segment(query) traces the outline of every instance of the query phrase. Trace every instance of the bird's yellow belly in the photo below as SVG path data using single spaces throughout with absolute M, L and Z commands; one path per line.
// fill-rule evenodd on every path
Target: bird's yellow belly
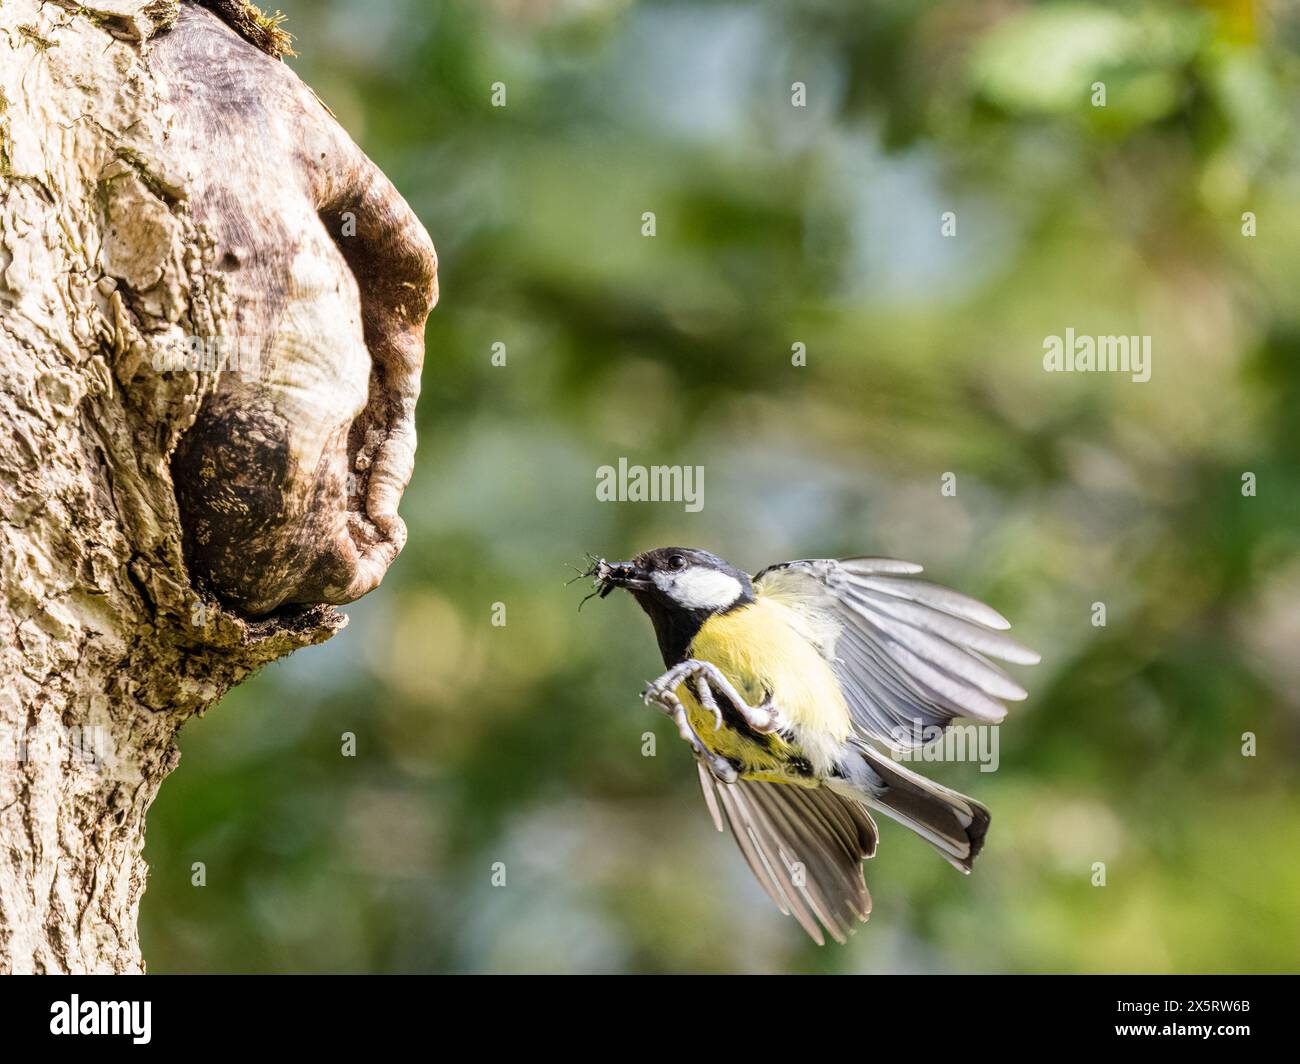
M 683 684 L 677 692 L 700 739 L 713 752 L 732 761 L 744 777 L 812 785 L 830 769 L 827 752 L 836 748 L 850 735 L 850 715 L 836 679 L 827 662 L 801 630 L 798 618 L 785 606 L 760 599 L 755 603 L 709 619 L 699 630 L 688 651 L 690 657 L 716 665 L 750 705 L 760 705 L 769 695 L 788 726 L 786 734 L 752 735 L 727 725 L 717 728 L 715 715 L 700 704 L 689 684 Z M 718 693 L 717 702 L 725 707 L 725 699 Z
M 725 725 L 716 728 L 716 718 L 712 711 L 706 710 L 684 686 L 678 692 L 691 724 L 703 744 L 713 753 L 728 759 L 744 777 L 785 782 L 798 782 L 810 785 L 814 782 L 798 772 L 792 762 L 801 756 L 798 747 L 775 734 L 755 738 Z

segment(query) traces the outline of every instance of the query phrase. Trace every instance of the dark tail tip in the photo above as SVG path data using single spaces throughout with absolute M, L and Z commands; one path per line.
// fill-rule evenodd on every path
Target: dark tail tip
M 973 814 L 971 823 L 966 829 L 966 834 L 969 841 L 970 851 L 969 855 L 961 864 L 964 872 L 970 872 L 973 862 L 982 850 L 991 820 L 991 815 L 986 806 L 967 798 Z

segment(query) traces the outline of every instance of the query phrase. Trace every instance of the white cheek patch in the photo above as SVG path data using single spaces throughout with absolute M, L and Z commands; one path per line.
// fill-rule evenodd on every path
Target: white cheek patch
M 742 592 L 741 584 L 734 577 L 716 570 L 701 568 L 691 568 L 679 573 L 655 572 L 652 578 L 657 587 L 679 605 L 688 609 L 705 609 L 718 610 L 728 607 L 740 597 Z

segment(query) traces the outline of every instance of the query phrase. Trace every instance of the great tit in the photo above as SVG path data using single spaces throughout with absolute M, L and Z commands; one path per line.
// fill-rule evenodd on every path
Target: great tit
M 918 578 L 920 565 L 875 557 L 799 560 L 770 566 L 753 577 L 701 548 L 664 547 L 645 552 L 629 562 L 596 561 L 588 571 L 601 598 L 617 588 L 628 590 L 651 619 L 667 672 L 651 683 L 642 697 L 671 716 L 695 754 L 705 801 L 719 832 L 727 823 L 751 870 L 782 912 L 793 915 L 812 938 L 823 944 L 822 927 L 841 943 L 872 909 L 861 863 L 876 851 L 878 833 L 869 810 L 877 810 L 917 832 L 957 869 L 968 873 L 984 842 L 991 816 L 985 806 L 903 767 L 874 744 L 898 751 L 926 743 L 958 716 L 995 724 L 1006 716 L 1005 700 L 1023 700 L 1027 692 L 988 658 L 1029 665 L 1039 662 L 1039 655 L 1000 633 L 1011 625 L 988 605 Z

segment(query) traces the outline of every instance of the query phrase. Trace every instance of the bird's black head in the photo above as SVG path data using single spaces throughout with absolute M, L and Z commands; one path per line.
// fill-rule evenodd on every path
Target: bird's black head
M 663 547 L 644 552 L 629 562 L 610 563 L 601 558 L 590 573 L 595 577 L 601 598 L 618 587 L 628 590 L 651 618 L 666 662 L 670 664 L 684 659 L 687 648 L 706 618 L 754 602 L 754 591 L 749 575 L 709 552 L 697 548 Z

